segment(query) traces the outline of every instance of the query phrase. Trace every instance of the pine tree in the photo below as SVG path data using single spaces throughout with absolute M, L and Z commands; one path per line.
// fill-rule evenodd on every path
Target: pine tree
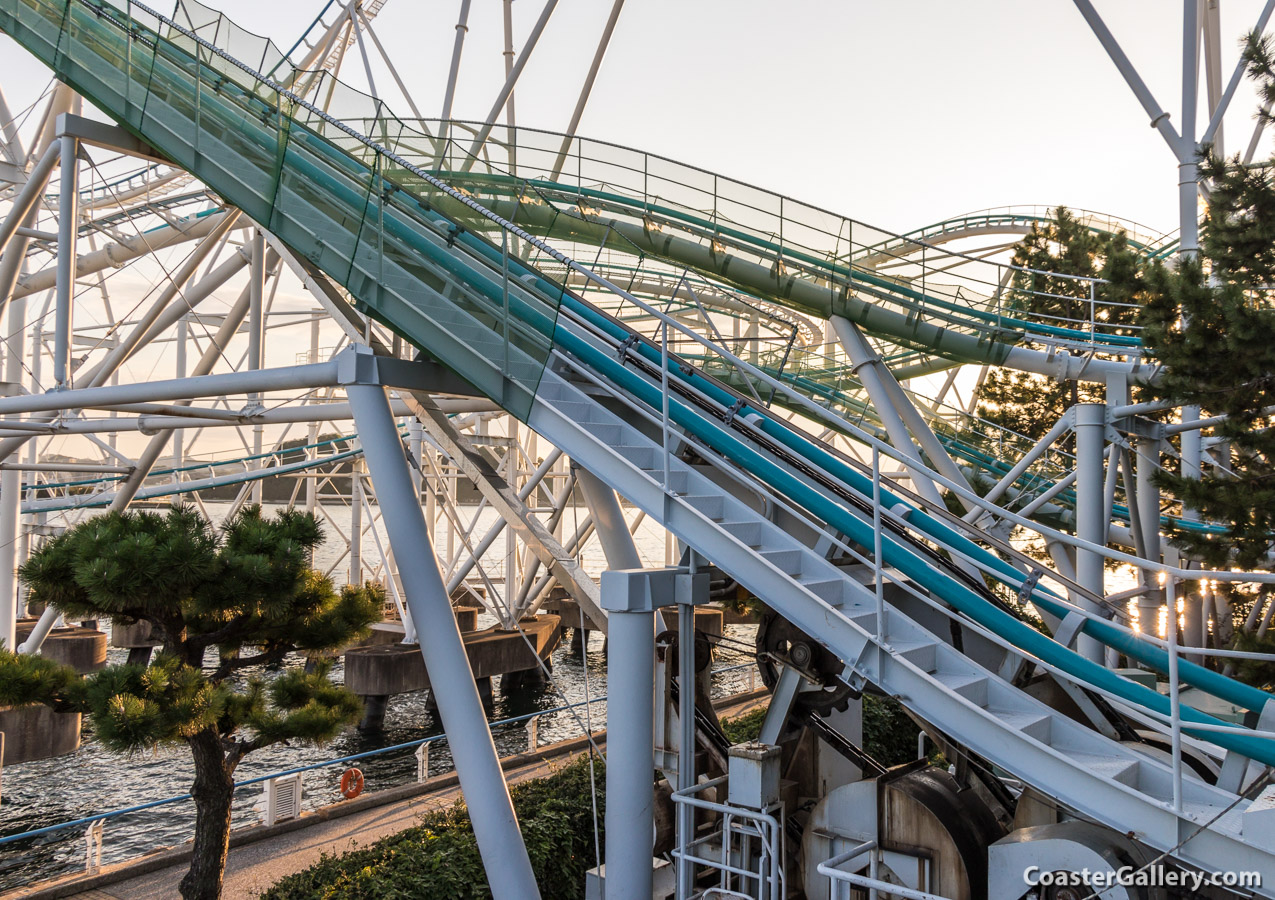
M 1064 207 L 1057 207 L 1050 221 L 1033 224 L 1031 230 L 1015 248 L 1012 261 L 1017 268 L 1012 279 L 1007 305 L 1011 315 L 1016 310 L 1030 314 L 1031 320 L 1058 327 L 1085 328 L 1090 319 L 1092 290 L 1094 324 L 1106 334 L 1123 333 L 1137 320 L 1141 266 L 1137 252 L 1130 245 L 1126 233 L 1104 234 L 1093 230 Z M 991 371 L 978 391 L 978 416 L 1016 432 L 1038 440 L 1071 406 L 1081 402 L 1103 402 L 1103 388 L 1074 381 L 1061 382 L 1039 375 L 1003 370 Z
M 1202 433 L 1213 442 L 1216 466 L 1206 466 L 1198 480 L 1167 469 L 1156 480 L 1208 524 L 1225 529 L 1219 534 L 1171 524 L 1166 530 L 1170 540 L 1192 558 L 1211 568 L 1271 569 L 1275 517 L 1275 337 L 1275 187 L 1275 160 L 1248 166 L 1237 157 L 1222 159 L 1205 147 L 1199 172 L 1208 185 L 1208 206 L 1200 230 L 1200 256 L 1181 260 L 1175 269 L 1156 263 L 1146 274 L 1143 343 L 1149 355 L 1163 366 L 1159 380 L 1145 392 L 1178 405 L 1199 405 L 1202 417 L 1226 417 Z M 1263 101 L 1275 101 L 1275 54 L 1270 41 L 1251 33 L 1243 52 Z M 1247 681 L 1264 686 L 1275 683 L 1275 669 L 1264 663 L 1244 663 L 1238 674 Z M 1238 613 L 1265 599 L 1264 591 L 1231 587 L 1229 600 Z M 1235 646 L 1239 649 L 1275 652 L 1275 642 L 1237 631 Z M 1275 122 L 1268 111 L 1258 115 Z
M 1150 394 L 1183 405 L 1199 405 L 1204 417 L 1227 417 L 1205 434 L 1220 441 L 1223 470 L 1208 468 L 1198 480 L 1167 471 L 1159 482 L 1206 521 L 1226 527 L 1222 536 L 1171 526 L 1170 539 L 1208 567 L 1268 568 L 1275 519 L 1275 420 L 1268 412 L 1275 404 L 1275 315 L 1271 291 L 1275 284 L 1275 161 L 1249 167 L 1236 158 L 1222 159 L 1205 149 L 1200 173 L 1210 185 L 1208 207 L 1201 227 L 1200 258 L 1182 260 L 1175 270 L 1158 263 L 1145 275 L 1149 298 L 1144 311 L 1143 345 L 1164 368 Z M 1275 99 L 1275 62 L 1270 41 L 1250 34 L 1243 54 L 1264 98 Z
M 255 507 L 243 511 L 218 532 L 196 513 L 177 508 L 168 513 L 115 513 L 88 520 L 46 543 L 18 570 L 36 602 L 48 603 L 72 618 L 113 618 L 126 623 L 146 621 L 163 644 L 150 666 L 111 666 L 86 677 L 46 659 L 0 650 L 0 704 L 42 703 L 60 711 L 78 711 L 90 716 L 98 739 L 110 750 L 126 753 L 167 744 L 187 744 L 194 759 L 195 834 L 190 868 L 179 887 L 185 900 L 213 900 L 220 896 L 228 845 L 235 770 L 247 754 L 284 740 L 315 744 L 329 740 L 361 715 L 359 698 L 329 681 L 326 666 L 307 672 L 296 666 L 269 680 L 240 674 L 249 667 L 280 667 L 289 653 L 331 651 L 363 635 L 380 614 L 384 594 L 372 585 L 335 590 L 330 580 L 308 567 L 312 551 L 324 538 L 315 516 L 287 510 L 267 518 Z

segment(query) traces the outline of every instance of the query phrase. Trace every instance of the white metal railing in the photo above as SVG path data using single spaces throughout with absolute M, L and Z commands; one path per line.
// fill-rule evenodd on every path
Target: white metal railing
M 676 847 L 670 852 L 675 861 L 718 873 L 718 884 L 685 899 L 726 897 L 741 897 L 750 900 L 783 900 L 786 896 L 786 859 L 782 802 L 762 811 L 705 799 L 702 795 L 711 791 L 719 795 L 728 782 L 728 776 L 721 776 L 671 794 L 674 804 L 702 810 L 719 816 L 719 825 L 709 833 L 691 840 L 679 830 Z
M 876 900 L 880 896 L 902 897 L 906 900 L 950 900 L 939 895 L 899 885 L 880 879 L 880 868 L 879 845 L 875 839 L 857 845 L 842 853 L 818 864 L 817 871 L 830 879 L 830 900 L 850 900 L 852 887 L 867 888 L 868 900 Z M 867 853 L 869 872 L 867 876 L 844 870 L 840 867 L 860 858 Z

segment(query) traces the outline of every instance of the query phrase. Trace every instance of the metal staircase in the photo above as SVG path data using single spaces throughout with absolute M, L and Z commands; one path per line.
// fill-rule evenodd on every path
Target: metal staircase
M 614 413 L 592 393 L 556 373 L 546 372 L 529 424 L 705 556 L 844 661 L 848 677 L 874 683 L 966 749 L 1054 797 L 1072 810 L 1121 832 L 1131 832 L 1151 846 L 1204 869 L 1260 870 L 1268 884 L 1275 875 L 1275 835 L 1244 835 L 1241 816 L 1246 803 L 1230 793 L 1188 777 L 1183 783 L 1182 814 L 1174 813 L 1172 768 L 1153 755 L 1107 738 L 1038 701 L 958 651 L 894 607 L 887 607 L 881 633 L 874 592 L 725 488 L 676 458 L 669 461 L 670 492 L 665 490 L 662 443 L 631 423 L 634 417 Z M 653 424 L 654 410 L 630 408 Z

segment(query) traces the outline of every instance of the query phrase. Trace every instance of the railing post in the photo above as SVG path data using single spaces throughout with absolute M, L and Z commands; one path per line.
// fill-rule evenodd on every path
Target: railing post
M 876 604 L 876 633 L 878 645 L 884 643 L 886 633 L 884 591 L 884 579 L 882 567 L 882 526 L 880 452 L 875 444 L 872 451 L 873 495 L 874 565 L 874 585 Z
M 1167 610 L 1166 635 L 1168 647 L 1168 664 L 1173 782 L 1173 803 L 1175 812 L 1182 813 L 1182 778 L 1180 689 L 1178 671 L 1179 666 L 1178 651 L 1178 618 L 1176 592 L 1176 577 L 1171 575 L 1167 578 L 1166 589 Z
M 668 323 L 666 319 L 662 322 L 661 335 L 661 392 L 662 396 L 661 425 L 663 457 L 663 487 L 666 494 L 671 493 L 670 486 L 670 465 L 669 461 L 670 451 L 669 423 L 670 411 L 669 382 L 668 372 L 669 364 L 668 333 Z

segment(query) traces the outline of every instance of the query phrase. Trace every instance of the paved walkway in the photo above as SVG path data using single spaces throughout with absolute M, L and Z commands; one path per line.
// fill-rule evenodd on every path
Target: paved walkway
M 262 892 L 283 877 L 303 869 L 318 861 L 323 854 L 341 854 L 416 825 L 420 815 L 453 804 L 461 795 L 453 772 L 416 784 L 381 792 L 306 814 L 299 819 L 269 828 L 254 826 L 235 830 L 226 869 L 222 900 L 256 900 Z M 177 884 L 188 869 L 187 848 L 174 848 L 103 868 L 98 874 L 68 876 L 2 894 L 0 900 L 53 900 L 60 897 L 76 900 L 173 900 L 178 897 Z M 546 775 L 586 749 L 583 737 L 542 747 L 536 753 L 510 757 L 502 761 L 510 784 Z M 736 717 L 765 704 L 769 697 L 764 690 L 732 699 L 717 708 L 722 717 Z M 605 746 L 605 731 L 594 739 Z

